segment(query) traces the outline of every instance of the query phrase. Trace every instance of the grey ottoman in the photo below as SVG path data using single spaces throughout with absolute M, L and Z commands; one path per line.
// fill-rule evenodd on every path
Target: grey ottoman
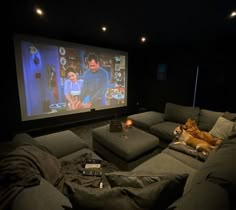
M 98 153 L 101 156 L 108 161 L 113 163 L 117 166 L 122 170 L 130 170 L 134 168 L 138 165 L 154 155 L 160 152 L 159 143 L 159 138 L 139 129 L 134 127 L 126 129 L 125 128 L 120 132 L 109 132 L 109 125 L 104 126 L 93 129 L 92 133 L 93 139 L 93 145 L 94 151 Z

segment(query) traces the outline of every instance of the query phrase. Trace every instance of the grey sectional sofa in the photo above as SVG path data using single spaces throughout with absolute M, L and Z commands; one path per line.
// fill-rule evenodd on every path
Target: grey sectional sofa
M 122 183 L 120 175 L 126 178 L 122 181 L 127 182 L 131 176 L 131 184 L 134 183 L 134 177 L 143 174 L 168 174 L 166 175 L 175 174 L 179 175 L 188 174 L 187 182 L 171 183 L 160 187 L 157 194 L 152 193 L 156 198 L 157 203 L 168 203 L 168 206 L 162 207 L 155 205 L 150 209 L 187 210 L 191 209 L 212 210 L 220 210 L 235 209 L 236 205 L 234 198 L 236 191 L 236 169 L 232 160 L 236 160 L 236 137 L 232 137 L 224 140 L 220 148 L 215 152 L 211 154 L 205 162 L 167 147 L 160 153 L 141 164 L 131 171 L 122 173 L 118 171 L 119 177 L 118 184 L 120 184 L 119 189 L 122 189 Z M 21 191 L 12 202 L 11 207 L 12 210 L 42 210 L 82 209 L 80 208 L 72 207 L 71 199 L 62 194 L 59 190 L 46 180 L 42 178 L 39 185 L 28 187 Z M 82 154 L 91 153 L 93 158 L 99 159 L 101 158 L 91 151 L 81 138 L 70 131 L 64 131 L 33 138 L 26 134 L 19 134 L 15 137 L 14 142 L 21 142 L 28 138 L 38 143 L 49 150 L 52 154 L 60 160 L 71 160 Z M 100 197 L 107 193 L 98 189 L 97 194 L 90 193 L 92 197 L 80 203 L 91 203 L 96 198 L 100 203 L 109 202 L 113 209 L 120 209 L 116 202 L 122 204 L 122 209 L 148 209 L 137 205 L 146 197 L 140 196 L 138 200 L 132 200 L 132 206 L 125 205 L 131 197 L 135 197 L 135 193 L 141 193 L 140 185 L 138 190 L 128 192 L 127 188 L 123 189 L 121 194 L 117 194 L 113 191 L 115 197 L 101 201 Z M 168 117 L 175 122 L 164 121 L 164 114 L 156 113 L 157 118 L 154 119 L 152 114 L 148 111 L 149 121 L 140 122 L 139 126 L 144 126 L 148 124 L 165 122 L 173 127 L 177 124 L 184 121 L 187 116 L 178 112 L 179 116 L 182 121 L 176 122 L 173 115 Z M 208 116 L 215 115 L 211 119 L 212 125 L 216 119 L 216 115 L 221 115 L 221 113 L 213 113 L 206 110 L 202 110 L 202 116 Z M 211 128 L 206 123 L 206 119 L 202 118 L 200 125 L 204 128 Z M 167 135 L 163 135 L 163 141 L 167 143 L 171 141 L 172 137 Z M 0 154 L 7 153 L 7 147 L 1 146 Z M 172 197 L 175 191 L 180 191 L 182 196 Z M 150 177 L 146 181 L 147 183 L 156 178 Z M 170 104 L 167 110 L 177 105 Z M 108 209 L 104 207 L 95 209 Z M 152 132 L 158 127 L 154 127 Z M 138 180 L 139 185 L 142 180 Z M 86 208 L 91 210 L 96 208 Z M 161 194 L 165 195 L 160 198 Z M 191 110 L 188 114 L 192 114 Z M 151 130 L 146 126 L 147 130 Z M 160 182 L 164 180 L 158 179 Z M 117 198 L 121 199 L 117 202 Z M 85 192 L 82 189 L 81 193 Z M 178 189 L 175 189 L 176 185 Z M 148 188 L 154 190 L 154 188 Z
M 198 126 L 200 130 L 210 131 L 216 122 L 219 117 L 224 115 L 224 112 L 218 112 L 210 110 L 205 109 L 201 109 L 198 107 L 194 107 L 180 105 L 172 103 L 167 103 L 165 107 L 164 113 L 153 111 L 149 111 L 128 116 L 128 118 L 132 120 L 134 126 L 158 136 L 160 140 L 160 144 L 164 149 L 174 138 L 172 131 L 180 124 L 185 124 L 188 118 L 190 118 L 196 121 Z

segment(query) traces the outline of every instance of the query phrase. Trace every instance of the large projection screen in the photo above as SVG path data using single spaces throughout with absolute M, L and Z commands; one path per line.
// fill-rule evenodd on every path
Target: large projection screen
M 127 106 L 127 90 L 128 68 L 128 53 L 116 50 L 62 41 L 29 35 L 17 34 L 14 38 L 15 54 L 18 88 L 20 100 L 21 116 L 22 121 L 46 118 L 78 113 L 122 107 Z

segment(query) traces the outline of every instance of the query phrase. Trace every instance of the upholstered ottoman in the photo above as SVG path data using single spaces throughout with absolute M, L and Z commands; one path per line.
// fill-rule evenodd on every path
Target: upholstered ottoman
M 93 147 L 95 152 L 96 152 L 106 160 L 113 163 L 117 166 L 122 170 L 130 170 L 134 168 L 138 165 L 154 155 L 160 152 L 159 143 L 159 138 L 139 129 L 134 127 L 130 128 L 125 128 L 120 132 L 110 132 L 109 125 L 106 125 L 101 127 L 96 128 L 92 131 L 93 141 Z

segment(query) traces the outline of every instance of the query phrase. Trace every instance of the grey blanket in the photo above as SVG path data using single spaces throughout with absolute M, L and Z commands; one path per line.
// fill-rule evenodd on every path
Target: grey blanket
M 40 149 L 35 146 L 31 145 L 24 145 L 16 148 L 1 158 L 0 163 L 0 209 L 6 208 L 17 195 L 25 188 L 32 186 L 39 185 L 41 177 L 43 177 L 55 186 L 62 179 L 62 175 L 60 172 L 60 164 L 59 160 L 47 152 Z
M 70 199 L 75 209 L 100 210 L 113 209 L 128 209 L 133 210 L 156 209 L 164 209 L 182 194 L 183 189 L 187 176 L 171 175 L 167 175 L 160 179 L 158 175 L 147 177 L 148 180 L 152 180 L 151 183 L 143 187 L 131 186 L 126 184 L 123 186 L 111 186 L 106 176 L 98 177 L 82 175 L 83 165 L 86 158 L 90 158 L 89 153 L 82 157 L 78 157 L 72 161 L 65 161 L 61 162 L 56 157 L 34 145 L 22 145 L 2 157 L 0 161 L 0 209 L 3 210 L 9 208 L 11 203 L 20 192 L 25 188 L 39 184 L 41 176 L 56 187 Z M 103 172 L 107 174 L 118 169 L 112 166 L 114 165 L 105 161 L 101 161 Z M 99 188 L 100 182 L 104 183 L 103 188 Z M 133 182 L 133 177 L 131 176 L 132 184 Z
M 204 161 L 207 159 L 208 155 L 209 154 L 205 154 L 201 152 L 198 152 L 197 150 L 190 146 L 180 143 L 176 141 L 174 141 L 168 145 L 169 148 L 183 153 L 199 160 Z
M 48 151 L 44 150 L 36 145 L 26 144 L 18 145 L 10 150 L 1 157 L 0 162 L 0 209 L 4 209 L 8 208 L 11 203 L 16 196 L 25 188 L 33 186 L 40 184 L 41 176 L 66 195 L 72 192 L 71 184 L 64 184 L 72 182 L 88 187 L 98 187 L 101 181 L 102 177 L 83 176 L 82 173 L 84 161 L 92 156 L 88 153 L 81 157 L 78 157 L 72 161 L 64 161 L 62 162 L 54 156 L 49 153 Z M 110 172 L 118 169 L 117 168 L 105 161 L 102 161 L 102 166 L 105 172 Z M 102 181 L 105 183 L 107 181 Z

